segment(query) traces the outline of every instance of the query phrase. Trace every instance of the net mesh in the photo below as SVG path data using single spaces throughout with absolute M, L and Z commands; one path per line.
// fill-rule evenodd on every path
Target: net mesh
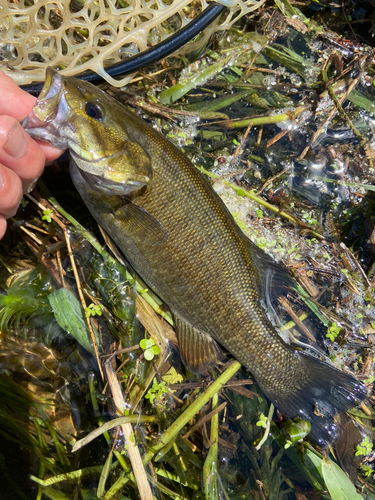
M 115 86 L 125 85 L 131 77 L 115 80 L 109 76 L 105 68 L 126 58 L 135 55 L 164 40 L 189 22 L 207 6 L 206 0 L 117 0 L 62 0 L 58 2 L 53 0 L 20 0 L 16 3 L 5 1 L 0 4 L 0 68 L 21 85 L 37 81 L 44 81 L 45 67 L 51 66 L 67 75 L 74 75 L 90 69 Z M 265 0 L 221 0 L 229 8 L 227 14 L 216 23 L 213 30 L 227 29 L 243 15 L 258 8 Z

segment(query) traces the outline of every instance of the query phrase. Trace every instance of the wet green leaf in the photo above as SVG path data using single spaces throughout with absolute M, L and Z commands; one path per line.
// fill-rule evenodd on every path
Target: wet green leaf
M 216 141 L 220 142 L 225 141 L 226 137 L 224 133 L 220 131 L 216 131 L 204 130 L 203 129 L 202 134 L 203 139 L 207 140 Z
M 140 341 L 139 345 L 144 351 L 144 358 L 149 361 L 153 359 L 155 355 L 159 355 L 160 353 L 160 349 L 156 344 L 155 346 L 155 341 L 151 338 L 147 339 L 145 338 Z
M 100 498 L 105 495 L 105 485 L 109 475 L 111 469 L 112 461 L 113 451 L 111 450 L 108 455 L 102 471 L 100 477 L 97 492 L 97 497 Z
M 144 354 L 144 358 L 149 361 L 150 361 L 154 358 L 154 354 L 150 349 L 146 349 L 148 350 L 145 350 Z
M 154 345 L 154 346 L 150 348 L 150 350 L 154 355 L 158 355 L 160 354 L 160 350 L 158 346 Z
M 192 89 L 202 84 L 222 71 L 225 66 L 227 66 L 234 57 L 232 54 L 225 57 L 221 60 L 210 65 L 202 65 L 199 71 L 191 71 L 188 77 L 183 82 L 179 82 L 175 85 L 161 92 L 159 96 L 161 103 L 168 104 L 175 102 Z
M 275 0 L 275 3 L 283 14 L 287 17 L 294 18 L 292 19 L 297 18 L 301 21 L 307 23 L 307 19 L 298 8 L 296 8 L 290 4 L 288 0 Z
M 298 442 L 308 435 L 311 429 L 311 425 L 310 422 L 298 418 L 292 419 L 294 420 L 288 419 L 283 428 L 283 433 L 286 439 L 290 441 L 290 443 Z
M 300 459 L 294 449 L 290 450 L 290 454 L 295 454 L 293 458 L 298 460 L 294 461 L 300 467 L 304 474 L 308 479 L 314 486 L 317 491 L 325 490 L 324 483 L 322 476 L 322 459 L 315 453 L 308 449 L 306 449 Z
M 370 113 L 373 113 L 375 108 L 373 100 L 372 100 L 367 97 L 361 92 L 355 89 L 348 95 L 347 99 L 357 106 L 361 107 Z
M 176 369 L 172 366 L 169 370 L 162 378 L 163 381 L 167 384 L 173 384 L 178 383 L 183 381 L 183 378 L 181 374 L 176 372 Z
M 42 220 L 46 220 L 49 223 L 51 223 L 52 219 L 53 210 L 49 209 L 48 210 L 44 210 L 43 213 Z
M 332 179 L 324 177 L 317 177 L 317 179 L 323 181 L 323 182 L 332 183 L 336 184 L 356 188 L 354 189 L 362 188 L 368 191 L 375 191 L 375 186 L 371 184 L 366 184 L 355 182 L 344 182 L 336 179 Z
M 52 488 L 48 488 L 43 490 L 43 494 L 52 500 L 68 500 L 68 497 L 63 493 Z
M 357 493 L 356 489 L 350 480 L 339 466 L 329 459 L 324 458 L 322 461 L 322 474 L 328 490 L 333 500 L 362 500 L 362 496 Z
M 240 92 L 227 94 L 221 97 L 218 97 L 210 101 L 196 103 L 186 106 L 186 111 L 193 111 L 197 112 L 201 117 L 203 113 L 212 113 L 224 108 L 228 107 L 246 96 L 249 92 L 249 90 Z M 220 115 L 221 113 L 217 113 Z
M 147 339 L 145 338 L 140 341 L 139 346 L 144 350 L 148 349 L 154 345 L 156 343 L 151 339 Z
M 90 336 L 84 317 L 80 303 L 73 293 L 68 288 L 62 288 L 51 293 L 48 298 L 55 317 L 60 327 L 74 337 L 80 345 L 93 355 L 94 351 L 91 341 Z

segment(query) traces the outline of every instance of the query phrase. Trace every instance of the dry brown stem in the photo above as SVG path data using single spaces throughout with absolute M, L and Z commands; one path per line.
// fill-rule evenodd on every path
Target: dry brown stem
M 143 465 L 140 453 L 138 447 L 135 442 L 133 429 L 131 424 L 122 424 L 121 426 L 127 446 L 127 449 L 129 457 L 141 500 L 153 500 L 153 497 L 150 485 L 148 481 L 145 469 Z M 112 366 L 109 362 L 105 362 L 105 369 L 109 385 L 117 411 L 120 416 L 124 416 L 127 406 L 124 400 L 120 384 L 118 380 L 117 375 Z

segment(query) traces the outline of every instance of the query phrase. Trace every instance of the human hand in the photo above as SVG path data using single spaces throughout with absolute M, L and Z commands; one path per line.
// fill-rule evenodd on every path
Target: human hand
M 23 120 L 32 110 L 36 99 L 21 89 L 6 75 L 0 71 L 0 191 L 0 239 L 4 236 L 7 224 L 6 219 L 13 216 L 17 210 L 23 194 L 30 192 L 43 172 L 45 165 L 57 159 L 63 151 L 42 142 L 35 141 L 24 131 L 19 122 Z

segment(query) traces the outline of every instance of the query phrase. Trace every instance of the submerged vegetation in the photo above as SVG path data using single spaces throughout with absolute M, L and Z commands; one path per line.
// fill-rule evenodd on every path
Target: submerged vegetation
M 285 341 L 297 344 L 355 374 L 369 388 L 369 402 L 341 417 L 339 440 L 327 450 L 317 450 L 308 442 L 309 423 L 282 418 L 236 361 L 226 359 L 212 375 L 201 381 L 188 374 L 180 363 L 170 311 L 126 265 L 106 235 L 98 229 L 70 184 L 66 163 L 50 166 L 34 194 L 26 196 L 0 247 L 0 462 L 4 499 L 133 499 L 238 500 L 316 499 L 347 500 L 375 498 L 374 426 L 375 242 L 375 182 L 373 122 L 374 81 L 373 50 L 363 42 L 350 41 L 325 28 L 327 22 L 336 31 L 343 28 L 332 9 L 322 7 L 314 17 L 306 7 L 285 1 L 264 7 L 214 39 L 199 60 L 195 54 L 167 60 L 122 91 L 107 87 L 106 91 L 135 108 L 181 148 L 212 183 L 245 233 L 261 248 L 289 267 L 299 286 L 283 296 L 273 285 L 263 302 Z

